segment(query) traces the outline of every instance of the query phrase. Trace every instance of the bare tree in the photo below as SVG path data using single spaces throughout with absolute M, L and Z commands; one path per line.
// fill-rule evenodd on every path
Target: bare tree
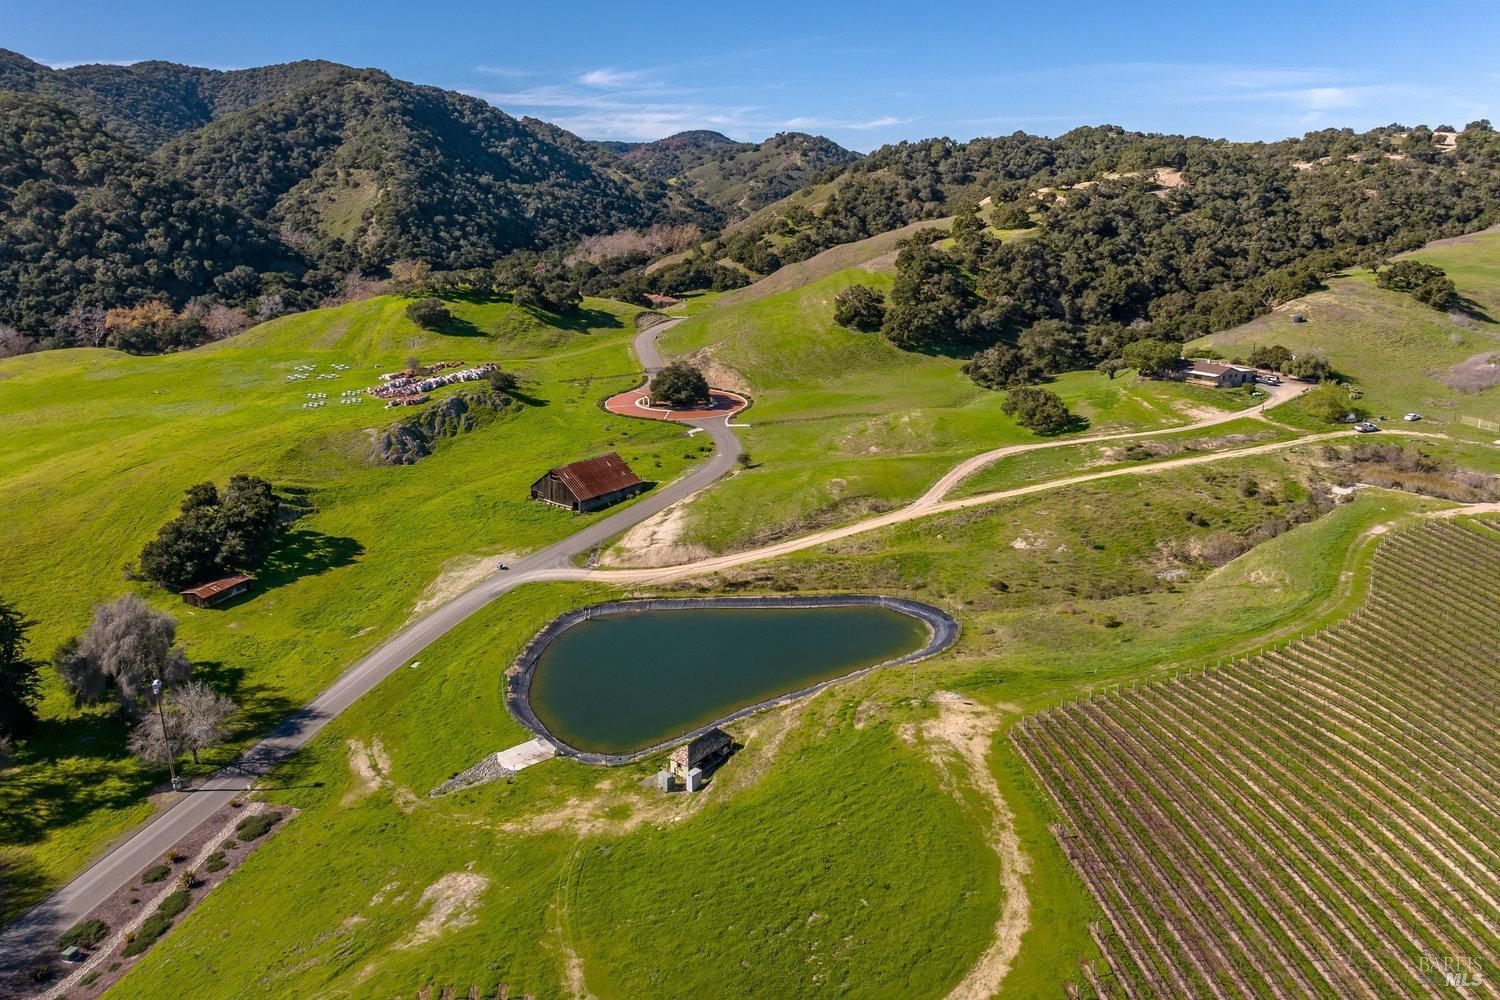
M 400 294 L 412 294 L 420 290 L 431 275 L 431 266 L 424 261 L 402 259 L 392 263 L 389 268 L 393 290 Z
M 167 764 L 170 757 L 175 758 L 184 748 L 182 737 L 182 723 L 180 715 L 174 712 L 165 715 L 166 739 L 163 733 L 163 720 L 154 711 L 142 716 L 130 732 L 128 739 L 128 747 L 131 753 L 145 764 L 163 766 Z
M 278 293 L 263 293 L 256 299 L 255 316 L 257 321 L 265 321 L 282 315 L 289 311 L 286 307 L 282 296 Z
M 36 341 L 10 326 L 0 322 L 0 358 L 10 357 L 31 352 L 37 349 Z
M 140 598 L 127 594 L 108 604 L 97 606 L 91 623 L 76 643 L 64 643 L 54 661 L 77 704 L 97 703 L 112 684 L 127 704 L 137 702 L 149 688 L 152 680 L 159 677 L 169 689 L 187 681 L 192 667 L 183 649 L 175 644 L 176 619 L 153 609 Z
M 66 341 L 69 346 L 90 347 L 98 347 L 104 344 L 106 337 L 106 310 L 98 306 L 75 306 L 59 320 L 58 326 L 66 335 Z
M 178 720 L 180 731 L 180 748 L 191 752 L 195 766 L 199 761 L 199 753 L 220 744 L 226 737 L 226 722 L 236 709 L 235 704 L 227 697 L 215 691 L 207 684 L 197 681 L 189 681 L 171 696 L 172 715 Z M 174 736 L 174 743 L 179 737 Z
M 343 278 L 338 288 L 330 295 L 318 304 L 322 308 L 326 308 L 366 299 L 386 293 L 389 289 L 389 282 L 367 276 L 356 270 L 352 271 Z

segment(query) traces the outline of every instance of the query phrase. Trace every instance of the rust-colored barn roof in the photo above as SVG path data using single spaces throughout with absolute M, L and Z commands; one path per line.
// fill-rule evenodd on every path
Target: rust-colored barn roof
M 635 474 L 617 453 L 609 453 L 552 469 L 550 473 L 556 475 L 577 500 L 585 501 L 623 489 L 641 484 L 642 480 Z
M 186 597 L 190 596 L 206 601 L 231 588 L 250 581 L 251 577 L 245 574 L 235 574 L 228 577 L 213 581 L 196 587 L 181 591 L 180 596 Z

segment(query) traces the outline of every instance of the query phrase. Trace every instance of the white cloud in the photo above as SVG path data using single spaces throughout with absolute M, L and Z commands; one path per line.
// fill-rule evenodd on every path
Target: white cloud
M 580 135 L 591 138 L 654 139 L 690 129 L 714 129 L 738 138 L 758 137 L 776 126 L 759 107 L 745 105 L 719 106 L 700 101 L 659 99 L 655 93 L 649 99 L 622 92 L 599 93 L 558 85 L 546 85 L 512 92 L 465 90 L 468 94 L 485 100 L 508 112 L 520 114 L 538 111 L 552 123 Z
M 479 65 L 474 67 L 475 71 L 486 75 L 512 78 L 529 76 L 533 73 L 528 70 L 512 67 L 496 65 Z
M 638 70 L 622 70 L 611 68 L 597 68 L 579 76 L 576 81 L 587 86 L 605 89 L 615 89 L 636 86 L 642 83 L 645 72 Z
M 824 118 L 800 116 L 784 120 L 781 124 L 781 128 L 798 129 L 843 130 L 871 130 L 909 124 L 918 119 L 912 118 L 900 118 L 892 116 L 883 116 L 867 120 L 845 121 Z

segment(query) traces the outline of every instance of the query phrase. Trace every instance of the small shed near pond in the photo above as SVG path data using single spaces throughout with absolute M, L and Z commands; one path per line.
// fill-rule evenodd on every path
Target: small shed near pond
M 733 741 L 729 734 L 722 729 L 714 728 L 698 736 L 672 752 L 668 761 L 668 773 L 685 781 L 693 770 L 706 771 L 720 763 L 729 756 L 733 747 Z

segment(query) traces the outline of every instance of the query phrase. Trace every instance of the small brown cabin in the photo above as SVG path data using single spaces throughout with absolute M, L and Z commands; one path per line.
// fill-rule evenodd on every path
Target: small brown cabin
M 646 485 L 615 452 L 610 453 L 552 469 L 532 484 L 531 498 L 579 512 L 595 511 L 619 502 L 644 490 Z
M 236 574 L 231 576 L 210 582 L 196 587 L 181 591 L 180 595 L 187 604 L 197 607 L 208 607 L 242 593 L 248 589 L 252 581 L 250 576 L 243 574 Z
M 668 770 L 672 776 L 685 780 L 690 772 L 695 769 L 707 770 L 721 762 L 730 755 L 733 745 L 731 736 L 721 729 L 713 728 L 673 751 L 669 757 Z

